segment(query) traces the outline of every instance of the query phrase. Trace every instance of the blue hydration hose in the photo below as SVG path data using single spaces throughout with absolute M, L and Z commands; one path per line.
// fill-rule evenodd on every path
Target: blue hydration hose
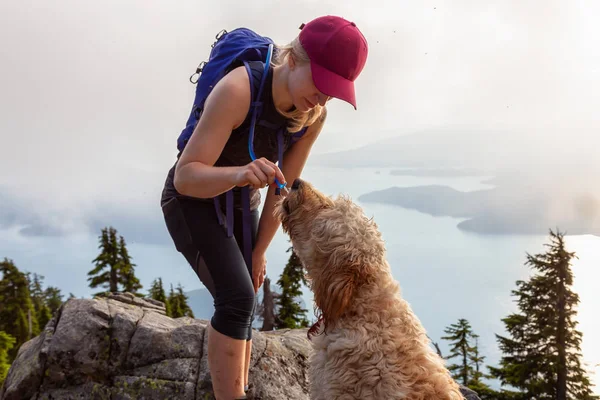
M 259 102 L 258 101 L 261 97 L 262 92 L 264 83 L 266 79 L 270 65 L 273 51 L 273 44 L 269 44 L 263 74 L 256 99 L 257 99 L 257 104 L 254 104 L 254 109 L 250 126 L 248 146 L 250 156 L 253 162 L 256 158 L 253 148 L 254 129 L 256 122 Z M 285 183 L 280 183 L 275 177 L 275 183 L 279 189 L 287 190 Z

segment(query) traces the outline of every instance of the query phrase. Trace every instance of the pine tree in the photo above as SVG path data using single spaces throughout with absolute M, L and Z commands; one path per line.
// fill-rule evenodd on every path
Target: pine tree
M 12 362 L 17 353 L 20 346 L 33 337 L 36 332 L 39 332 L 36 315 L 31 299 L 29 289 L 29 282 L 25 273 L 21 272 L 10 259 L 5 258 L 0 263 L 0 273 L 2 277 L 0 281 L 0 331 L 3 331 L 15 338 L 15 346 L 9 350 L 9 360 Z
M 119 282 L 123 286 L 123 290 L 140 296 L 137 291 L 143 288 L 139 280 L 135 275 L 135 268 L 136 264 L 132 263 L 131 258 L 128 252 L 124 238 L 120 236 L 118 247 L 119 261 Z
M 44 276 L 34 273 L 33 275 L 33 279 L 30 279 L 30 274 L 26 273 L 29 283 L 30 294 L 35 313 L 38 323 L 39 330 L 43 330 L 46 325 L 52 317 L 52 313 L 46 302 L 46 297 L 42 287 Z M 40 332 L 34 332 L 35 337 Z
M 581 364 L 581 346 L 582 335 L 576 328 L 576 307 L 579 302 L 579 296 L 571 290 L 573 279 L 570 262 L 577 255 L 566 250 L 563 233 L 550 231 L 550 243 L 544 245 L 549 248 L 545 253 L 533 255 L 527 254 L 526 262 L 536 273 L 527 281 L 520 280 L 516 282 L 518 289 L 511 292 L 516 297 L 520 312 L 511 314 L 503 319 L 507 331 L 509 336 L 496 335 L 501 351 L 505 354 L 501 359 L 499 368 L 490 368 L 492 375 L 498 378 L 503 385 L 510 385 L 520 390 L 526 399 L 599 399 L 592 392 L 592 385 Z
M 170 294 L 168 300 L 171 306 L 171 318 L 177 318 L 187 316 L 191 318 L 195 318 L 193 312 L 187 303 L 188 299 L 187 295 L 183 291 L 181 284 L 178 284 L 177 291 L 173 290 L 172 284 Z
M 49 309 L 51 314 L 54 315 L 58 309 L 59 309 L 63 302 L 62 297 L 61 290 L 55 287 L 49 286 L 44 292 L 45 301 Z
M 479 385 L 482 383 L 481 380 L 485 375 L 481 371 L 484 361 L 486 357 L 481 355 L 479 351 L 479 342 L 478 344 L 479 335 L 472 333 L 471 336 L 475 341 L 475 343 L 472 347 L 471 354 L 469 354 L 469 360 L 473 369 L 472 377 L 468 385 Z
M 124 238 L 121 236 L 117 240 L 117 231 L 112 227 L 103 228 L 99 240 L 99 244 L 100 254 L 92 261 L 96 266 L 88 274 L 89 287 L 94 288 L 101 287 L 111 292 L 116 292 L 120 291 L 119 284 L 123 287 L 123 291 L 128 291 L 135 294 L 143 287 L 135 276 L 134 269 L 135 264 L 133 264 L 127 250 Z M 105 291 L 93 294 L 98 296 Z
M 479 349 L 479 342 L 478 344 L 479 335 L 472 333 L 471 337 L 474 339 L 475 343 L 471 348 L 472 348 L 471 354 L 469 356 L 469 360 L 473 369 L 472 375 L 467 386 L 470 389 L 475 391 L 479 396 L 481 400 L 495 400 L 510 399 L 507 393 L 497 392 L 488 385 L 482 381 L 482 378 L 492 378 L 491 376 L 482 372 L 484 362 L 486 357 L 481 355 Z
M 485 357 L 480 355 L 478 340 L 479 336 L 474 332 L 469 322 L 465 319 L 459 319 L 458 322 L 445 329 L 445 333 L 449 335 L 441 338 L 451 341 L 452 347 L 450 350 L 450 355 L 445 359 L 459 358 L 460 362 L 457 364 L 453 364 L 448 367 L 452 374 L 454 379 L 456 379 L 464 386 L 477 392 L 482 399 L 498 399 L 499 394 L 494 391 L 486 384 L 482 380 L 482 378 L 489 378 L 481 372 Z
M 178 283 L 177 292 L 178 296 L 180 300 L 181 308 L 183 315 L 191 318 L 195 318 L 194 314 L 188 303 L 188 296 L 183 292 L 183 288 L 180 283 L 179 285 Z
M 5 379 L 11 364 L 9 357 L 9 352 L 14 346 L 16 342 L 15 338 L 3 331 L 0 331 L 0 387 L 1 387 Z
M 469 322 L 465 319 L 459 319 L 458 323 L 453 324 L 445 329 L 444 332 L 449 336 L 443 336 L 442 339 L 451 341 L 452 346 L 450 350 L 450 355 L 446 357 L 447 361 L 453 358 L 460 358 L 460 364 L 453 364 L 448 367 L 452 374 L 453 378 L 459 380 L 464 386 L 468 386 L 470 380 L 473 375 L 473 369 L 471 365 L 470 360 L 473 350 L 470 344 L 469 339 L 473 337 L 473 332 Z
M 179 300 L 176 296 L 176 294 L 173 288 L 173 286 L 171 283 L 170 287 L 170 291 L 169 295 L 167 299 L 170 305 L 170 317 L 175 318 L 183 315 L 183 314 Z
M 280 329 L 285 328 L 299 328 L 308 327 L 309 325 L 306 315 L 307 310 L 302 308 L 297 300 L 302 296 L 301 283 L 306 284 L 303 268 L 299 258 L 291 247 L 286 251 L 291 252 L 289 260 L 280 277 L 277 283 L 282 290 L 277 300 L 277 305 L 278 309 L 276 323 L 276 328 Z
M 119 255 L 118 244 L 116 236 L 116 230 L 111 227 L 103 229 L 99 240 L 100 242 L 99 247 L 101 250 L 100 254 L 92 261 L 95 263 L 95 268 L 88 272 L 89 288 L 95 288 L 100 287 L 107 289 L 111 292 L 118 292 L 118 275 Z M 102 294 L 100 292 L 93 295 Z
M 165 293 L 162 281 L 162 278 L 157 278 L 151 283 L 151 287 L 149 291 L 148 296 L 152 299 L 165 303 L 166 315 L 171 317 L 170 305 Z

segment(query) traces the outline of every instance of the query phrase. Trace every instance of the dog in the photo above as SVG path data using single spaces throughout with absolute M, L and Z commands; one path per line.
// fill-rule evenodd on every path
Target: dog
M 310 399 L 315 400 L 355 399 L 410 400 L 463 400 L 459 386 L 453 379 L 442 359 L 432 348 L 425 330 L 407 302 L 401 297 L 399 284 L 392 276 L 382 235 L 373 219 L 365 216 L 362 209 L 347 196 L 341 195 L 334 199 L 323 194 L 307 181 L 298 179 L 293 182 L 290 191 L 278 201 L 274 212 L 284 231 L 290 237 L 293 248 L 305 268 L 307 281 L 314 295 L 315 306 L 321 313 L 319 320 L 310 330 L 313 349 L 309 362 Z

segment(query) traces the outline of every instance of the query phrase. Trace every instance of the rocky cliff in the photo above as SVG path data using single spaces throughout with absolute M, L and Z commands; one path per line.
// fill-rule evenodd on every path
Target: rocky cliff
M 178 399 L 187 400 L 214 399 L 207 363 L 206 334 L 207 321 L 184 317 L 173 319 L 165 315 L 164 303 L 138 298 L 128 293 L 118 293 L 103 298 L 85 299 L 71 299 L 66 302 L 40 335 L 22 345 L 0 392 L 0 400 L 99 399 L 123 400 L 128 399 Z M 254 332 L 250 379 L 252 387 L 250 398 L 269 400 L 275 399 L 308 400 L 307 361 L 311 344 L 306 338 L 306 329 L 266 332 Z

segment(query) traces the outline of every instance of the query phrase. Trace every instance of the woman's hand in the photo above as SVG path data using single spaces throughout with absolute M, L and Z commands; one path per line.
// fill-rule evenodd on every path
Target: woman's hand
M 235 179 L 236 186 L 243 186 L 250 185 L 256 189 L 265 187 L 265 186 L 273 184 L 276 178 L 281 183 L 285 183 L 285 178 L 278 166 L 265 158 L 260 158 L 242 167 L 240 167 Z
M 264 281 L 265 276 L 266 272 L 266 256 L 264 252 L 258 251 L 260 252 L 253 252 L 252 257 L 252 278 L 254 286 L 255 293 L 258 293 L 259 288 L 261 287 Z

